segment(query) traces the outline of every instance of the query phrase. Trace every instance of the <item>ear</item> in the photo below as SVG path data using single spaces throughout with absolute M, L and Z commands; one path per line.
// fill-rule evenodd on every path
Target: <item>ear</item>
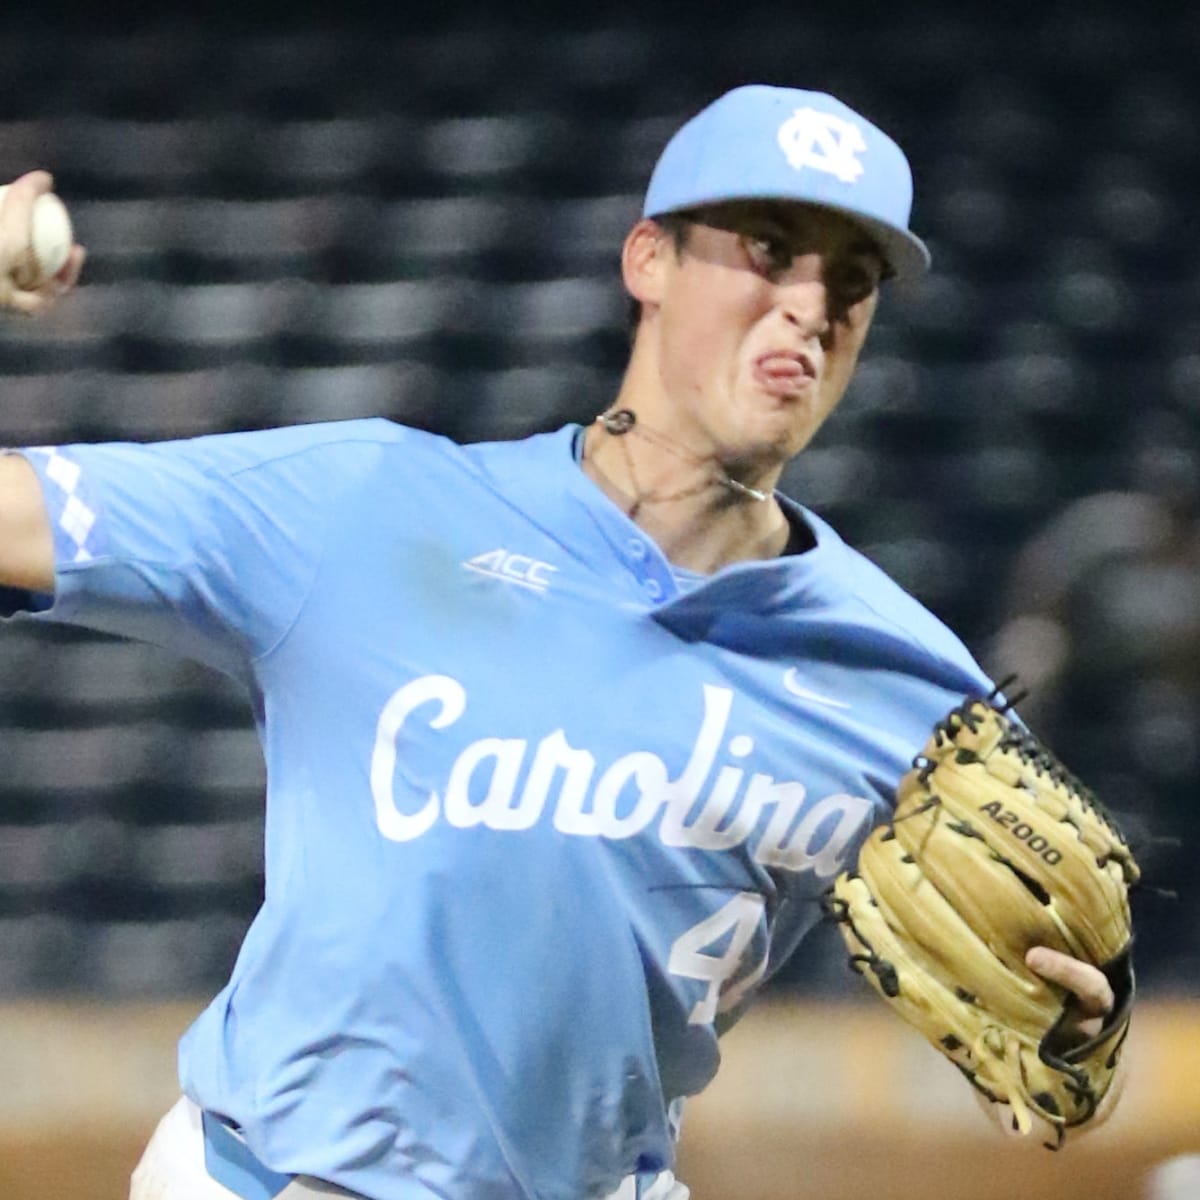
M 674 244 L 669 235 L 653 220 L 644 218 L 637 222 L 626 237 L 622 252 L 622 275 L 625 286 L 631 297 L 645 305 L 655 305 L 661 302 L 664 285 L 666 255 L 674 255 Z

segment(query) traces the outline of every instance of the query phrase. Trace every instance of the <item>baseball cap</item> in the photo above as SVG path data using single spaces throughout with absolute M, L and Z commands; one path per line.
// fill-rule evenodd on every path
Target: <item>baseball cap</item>
M 689 120 L 673 135 L 657 161 L 645 198 L 642 216 L 653 217 L 708 204 L 745 199 L 789 200 L 827 207 L 854 219 L 872 234 L 892 271 L 901 278 L 923 274 L 931 263 L 928 248 L 908 228 L 912 199 L 912 175 L 906 155 L 890 137 L 838 99 L 823 93 L 756 84 L 728 91 Z

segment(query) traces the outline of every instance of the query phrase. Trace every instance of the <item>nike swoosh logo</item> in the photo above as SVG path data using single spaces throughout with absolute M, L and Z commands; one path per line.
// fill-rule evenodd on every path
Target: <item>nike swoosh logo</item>
M 827 706 L 845 710 L 849 710 L 852 706 L 847 703 L 817 693 L 801 685 L 798 680 L 798 672 L 796 668 L 790 668 L 784 673 L 784 687 L 788 692 L 797 697 Z

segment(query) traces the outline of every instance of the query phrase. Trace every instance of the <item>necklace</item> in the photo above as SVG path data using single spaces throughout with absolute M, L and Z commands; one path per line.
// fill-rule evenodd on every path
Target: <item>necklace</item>
M 690 466 L 701 467 L 707 465 L 704 459 L 684 452 L 663 435 L 643 424 L 639 424 L 635 413 L 628 408 L 608 409 L 596 418 L 596 422 L 604 431 L 617 440 L 634 494 L 634 503 L 627 515 L 634 518 L 643 505 L 666 503 L 696 495 L 715 485 L 723 487 L 740 497 L 757 502 L 764 502 L 771 498 L 769 492 L 751 487 L 732 477 L 718 464 L 714 464 L 713 474 L 699 483 L 671 493 L 645 493 L 638 482 L 632 453 L 624 436 L 636 428 L 638 434 Z

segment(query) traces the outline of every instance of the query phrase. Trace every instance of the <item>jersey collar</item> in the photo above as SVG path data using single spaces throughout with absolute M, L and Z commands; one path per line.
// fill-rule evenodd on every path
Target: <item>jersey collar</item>
M 848 550 L 836 532 L 816 515 L 787 496 L 777 492 L 775 497 L 791 516 L 807 523 L 817 544 L 803 554 L 739 563 L 723 568 L 685 592 L 680 591 L 671 566 L 660 547 L 605 495 L 583 470 L 578 459 L 584 431 L 580 424 L 571 424 L 531 439 L 530 451 L 541 461 L 523 477 L 528 484 L 541 479 L 539 505 L 557 509 L 568 524 L 579 523 L 578 536 L 593 544 L 597 532 L 608 552 L 590 565 L 641 594 L 664 624 L 707 622 L 733 610 L 765 617 L 785 617 L 801 608 L 807 612 L 837 604 L 847 593 Z

